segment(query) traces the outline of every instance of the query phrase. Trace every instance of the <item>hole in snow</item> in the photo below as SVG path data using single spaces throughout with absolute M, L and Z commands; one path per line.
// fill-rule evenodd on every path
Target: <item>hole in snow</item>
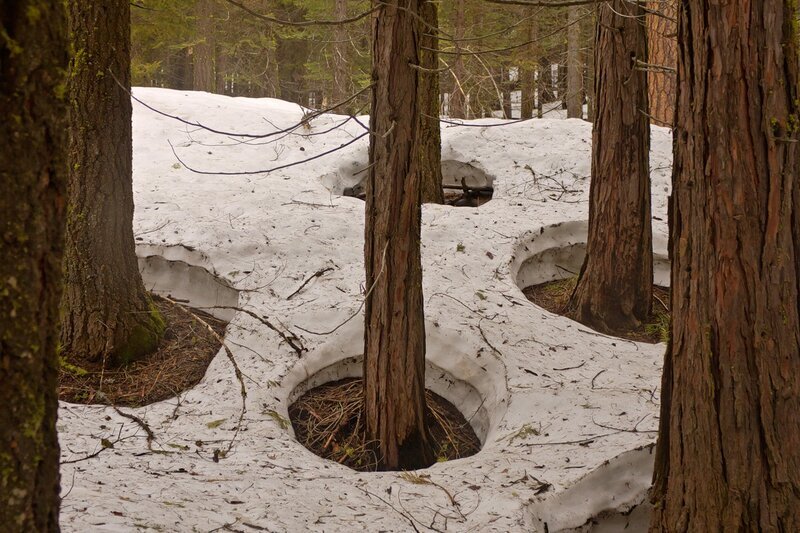
M 475 162 L 470 163 L 454 160 L 442 160 L 442 169 L 443 185 L 445 196 L 445 204 L 457 206 L 476 207 L 484 204 L 491 200 L 494 192 L 493 184 L 494 178 L 488 174 Z M 321 177 L 322 184 L 333 194 L 364 199 L 367 162 L 358 160 L 349 162 L 335 171 Z
M 426 365 L 426 388 L 453 404 L 464 416 L 472 427 L 481 444 L 485 443 L 489 427 L 489 414 L 479 392 L 471 385 L 465 381 L 459 380 L 447 371 L 428 361 Z M 351 378 L 362 378 L 363 364 L 363 356 L 359 355 L 339 360 L 323 368 L 295 386 L 289 395 L 287 405 L 293 404 L 300 396 L 313 389 L 325 384 Z
M 230 322 L 236 312 L 232 309 L 223 309 L 214 307 L 237 307 L 239 299 L 239 292 L 211 273 L 203 267 L 195 266 L 181 260 L 169 260 L 159 255 L 152 255 L 139 258 L 139 267 L 145 287 L 155 294 L 164 296 L 197 309 L 201 309 L 207 313 L 226 322 Z
M 522 289 L 552 281 L 562 280 L 578 274 L 584 260 L 585 254 L 588 225 L 586 221 L 578 221 L 555 224 L 526 234 L 519 240 L 510 264 L 510 270 L 518 287 Z M 654 285 L 668 287 L 670 279 L 670 266 L 666 253 L 654 253 Z M 654 235 L 655 248 L 665 248 L 665 244 Z

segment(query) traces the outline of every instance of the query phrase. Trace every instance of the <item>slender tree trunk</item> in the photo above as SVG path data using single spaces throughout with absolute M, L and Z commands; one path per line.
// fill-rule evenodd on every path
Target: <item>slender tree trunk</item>
M 593 9 L 593 15 L 587 18 L 585 23 L 588 26 L 587 51 L 585 55 L 587 68 L 587 73 L 584 88 L 586 92 L 587 100 L 587 119 L 590 123 L 595 121 L 595 104 L 596 100 L 595 89 L 595 74 L 594 55 L 596 47 L 597 28 L 596 21 L 596 9 Z
M 678 84 L 671 226 L 672 292 L 672 338 L 665 357 L 659 438 L 655 466 L 651 531 L 745 531 L 778 532 L 800 531 L 800 184 L 800 147 L 798 143 L 798 62 L 793 5 L 789 0 L 724 3 L 699 0 L 681 3 L 679 19 Z
M 18 0 L 0 8 L 0 104 L 4 117 L 0 122 L 0 255 L 0 439 L 0 528 L 4 531 L 57 532 L 59 505 L 59 449 L 56 431 L 58 358 L 56 352 L 67 173 L 65 76 L 69 51 L 65 3 Z
M 439 118 L 439 92 L 438 53 L 434 51 L 438 48 L 438 8 L 435 0 L 420 0 L 420 16 L 423 23 L 421 30 L 419 58 L 421 67 L 426 70 L 418 72 L 419 104 L 419 121 L 420 167 L 422 186 L 422 203 L 445 203 L 442 185 L 441 156 L 441 136 Z
M 83 0 L 70 2 L 70 28 L 76 53 L 72 66 L 70 85 L 70 108 L 69 201 L 64 266 L 65 283 L 62 304 L 61 346 L 65 357 L 80 356 L 91 360 L 125 364 L 155 350 L 165 325 L 145 291 L 138 269 L 132 226 L 133 219 L 131 101 L 126 89 L 130 87 L 130 3 L 126 0 Z
M 464 39 L 465 23 L 465 0 L 454 0 L 455 4 L 453 25 L 454 31 L 456 53 L 453 63 L 452 72 L 453 80 L 453 90 L 450 97 L 449 106 L 449 117 L 462 119 L 467 118 L 466 95 L 464 84 L 466 79 L 466 71 L 464 63 L 464 58 L 461 53 L 462 45 L 461 39 Z
M 614 0 L 599 6 L 597 46 L 595 55 L 597 115 L 593 130 L 592 162 L 587 253 L 570 304 L 572 316 L 578 321 L 603 332 L 626 331 L 635 328 L 650 315 L 653 277 L 649 163 L 649 122 L 642 110 L 647 108 L 647 78 L 644 70 L 634 69 L 634 59 L 647 57 L 644 12 L 641 5 L 624 0 Z
M 333 30 L 334 44 L 332 48 L 333 52 L 333 89 L 331 97 L 332 101 L 331 104 L 343 101 L 352 93 L 352 86 L 349 65 L 349 47 L 347 27 L 344 25 L 336 25 Z M 338 20 L 343 19 L 347 17 L 347 0 L 335 0 L 334 9 L 334 18 Z M 352 105 L 341 109 L 338 112 L 347 113 L 351 112 Z
M 502 93 L 502 107 L 503 117 L 506 119 L 512 119 L 512 106 L 511 97 L 512 83 L 509 78 L 508 70 L 502 66 L 499 70 L 500 75 L 499 80 Z
M 676 35 L 677 29 L 675 19 L 677 15 L 677 0 L 660 0 L 656 2 L 649 2 L 651 11 L 647 16 L 649 56 L 649 63 L 656 69 L 660 67 L 675 68 L 677 60 L 677 44 Z M 662 126 L 672 126 L 674 118 L 676 92 L 676 78 L 674 73 L 656 70 L 650 70 L 648 74 L 648 82 L 650 102 L 650 113 L 653 123 Z
M 580 51 L 581 35 L 579 23 L 580 17 L 580 6 L 572 6 L 568 8 L 568 25 L 567 36 L 568 42 L 567 65 L 567 94 L 566 98 L 567 106 L 567 114 L 568 118 L 583 118 L 583 66 Z
M 218 43 L 215 49 L 215 74 L 216 94 L 227 94 L 226 84 L 227 80 L 226 81 L 228 63 L 228 59 L 227 55 L 221 46 Z
M 198 0 L 195 7 L 195 27 L 199 41 L 193 48 L 193 89 L 197 91 L 213 92 L 215 88 L 214 59 L 215 49 L 213 17 L 213 0 Z
M 538 44 L 536 42 L 538 35 L 538 20 L 536 16 L 531 16 L 528 22 L 528 40 L 533 41 L 528 47 L 527 61 L 520 69 L 521 95 L 521 119 L 528 119 L 533 117 L 533 111 L 536 106 L 536 71 L 537 61 L 533 58 L 537 57 Z
M 419 64 L 418 56 L 420 0 L 386 0 L 374 20 L 372 127 L 376 134 L 371 136 L 369 177 L 366 192 L 366 219 L 365 256 L 367 293 L 365 311 L 366 316 L 364 374 L 367 439 L 378 443 L 377 455 L 383 469 L 412 469 L 429 466 L 434 460 L 425 421 L 427 409 L 424 392 L 425 358 L 425 336 L 420 248 L 421 176 L 419 165 L 418 74 L 411 66 Z

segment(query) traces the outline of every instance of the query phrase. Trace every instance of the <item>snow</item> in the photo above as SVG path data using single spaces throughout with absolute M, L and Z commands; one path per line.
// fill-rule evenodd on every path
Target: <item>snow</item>
M 470 127 L 443 125 L 443 157 L 455 169 L 466 163 L 495 184 L 494 199 L 477 209 L 424 205 L 422 236 L 430 385 L 463 410 L 484 440 L 484 449 L 473 457 L 435 465 L 421 472 L 433 483 L 413 483 L 398 473 L 359 473 L 316 457 L 297 443 L 284 422 L 292 395 L 325 377 L 354 374 L 363 339 L 362 314 L 327 336 L 307 333 L 331 331 L 359 309 L 363 293 L 363 202 L 331 193 L 367 165 L 366 137 L 339 152 L 274 173 L 227 176 L 194 174 L 177 163 L 167 140 L 186 164 L 210 172 L 257 170 L 304 159 L 346 143 L 365 131 L 356 121 L 316 136 L 347 117 L 322 115 L 292 135 L 252 140 L 210 133 L 157 114 L 134 103 L 135 232 L 146 284 L 201 304 L 229 305 L 238 298 L 239 306 L 265 316 L 284 333 L 298 335 L 307 349 L 301 357 L 275 332 L 244 313 L 233 313 L 226 338 L 246 382 L 247 408 L 240 431 L 236 431 L 241 408 L 240 387 L 224 351 L 215 358 L 201 383 L 176 398 L 138 409 L 123 409 L 145 420 L 156 436 L 150 452 L 145 431 L 110 408 L 61 403 L 58 423 L 63 461 L 76 461 L 100 449 L 102 438 L 115 443 L 94 458 L 62 465 L 63 531 L 320 531 L 410 531 L 413 525 L 420 531 L 545 531 L 583 531 L 591 519 L 626 512 L 643 500 L 652 467 L 650 448 L 656 437 L 660 376 L 664 347 L 609 338 L 528 303 L 516 282 L 551 276 L 561 247 L 573 245 L 570 261 L 579 261 L 587 220 L 591 125 L 579 120 L 537 120 L 496 127 L 497 119 L 472 120 Z M 300 106 L 272 99 L 248 99 L 172 90 L 136 88 L 135 95 L 157 109 L 225 131 L 257 133 L 291 125 L 304 117 Z M 668 130 L 653 128 L 651 157 L 656 258 L 665 264 L 671 142 Z M 311 274 L 324 267 L 334 268 L 286 300 Z M 226 451 L 233 438 L 231 452 L 214 462 L 214 449 Z

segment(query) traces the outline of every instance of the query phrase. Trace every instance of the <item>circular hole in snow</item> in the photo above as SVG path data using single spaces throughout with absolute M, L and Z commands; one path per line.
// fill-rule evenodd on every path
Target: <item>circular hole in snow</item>
M 339 361 L 322 369 L 295 387 L 288 399 L 290 420 L 297 440 L 313 453 L 359 471 L 374 471 L 377 466 L 377 458 L 373 449 L 364 441 L 365 425 L 363 414 L 362 356 L 354 356 Z M 427 422 L 430 433 L 430 441 L 438 462 L 468 457 L 479 451 L 485 439 L 488 417 L 482 401 L 476 389 L 428 361 L 426 371 Z M 462 410 L 468 404 L 473 411 Z
M 555 224 L 526 234 L 520 239 L 511 261 L 510 270 L 517 285 L 533 303 L 557 314 L 562 314 L 565 304 L 571 294 L 585 258 L 588 224 L 585 220 Z M 654 301 L 652 319 L 638 331 L 618 334 L 619 336 L 642 342 L 658 342 L 664 340 L 668 334 L 668 317 L 670 266 L 666 253 L 655 253 L 653 257 L 654 281 Z M 654 244 L 657 249 L 664 249 L 667 242 L 654 236 Z
M 491 358 L 481 358 L 481 352 L 459 331 L 442 328 L 428 322 L 426 326 L 427 349 L 426 376 L 426 388 L 451 404 L 469 424 L 478 440 L 477 447 L 496 442 L 500 430 L 498 426 L 507 411 L 509 393 L 507 387 L 505 368 L 502 363 Z M 362 376 L 363 357 L 359 353 L 363 349 L 364 328 L 363 323 L 352 322 L 338 331 L 322 345 L 299 360 L 282 381 L 280 397 L 284 399 L 277 408 L 281 416 L 290 419 L 290 408 L 301 396 L 318 387 Z M 297 439 L 299 435 L 292 426 L 293 436 Z
M 456 160 L 443 160 L 441 165 L 445 204 L 461 207 L 476 207 L 484 204 L 492 199 L 494 191 L 494 178 L 483 170 L 477 162 L 464 162 Z M 321 177 L 322 184 L 333 194 L 358 198 L 363 200 L 365 196 L 366 174 L 367 163 L 362 160 L 353 160 L 343 165 L 338 169 Z
M 588 224 L 585 220 L 554 224 L 523 235 L 516 246 L 510 265 L 510 271 L 517 285 L 521 289 L 551 281 L 561 280 L 578 274 L 585 258 L 586 242 L 588 231 Z M 654 285 L 668 287 L 670 279 L 670 266 L 666 253 L 654 253 Z M 666 250 L 666 241 L 654 234 L 654 248 Z
M 138 407 L 171 398 L 193 387 L 203 378 L 209 365 L 219 351 L 226 327 L 235 311 L 224 307 L 236 308 L 238 301 L 238 292 L 206 270 L 183 261 L 171 261 L 157 255 L 138 259 L 144 285 L 153 294 L 153 303 L 167 325 L 155 351 L 120 368 L 100 361 L 71 356 L 62 364 L 59 380 L 59 395 L 62 400 L 77 403 Z

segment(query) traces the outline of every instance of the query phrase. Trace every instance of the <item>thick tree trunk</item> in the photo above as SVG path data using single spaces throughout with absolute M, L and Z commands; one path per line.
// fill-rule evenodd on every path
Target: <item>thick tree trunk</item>
M 681 3 L 679 19 L 678 84 L 670 248 L 672 263 L 672 339 L 665 359 L 659 439 L 654 478 L 652 531 L 746 531 L 779 532 L 800 531 L 800 256 L 800 147 L 798 143 L 798 63 L 793 4 L 790 0 L 720 3 L 700 0 Z
M 138 269 L 132 226 L 133 219 L 131 101 L 126 89 L 119 86 L 115 78 L 127 89 L 130 83 L 129 1 L 125 0 L 83 0 L 70 2 L 70 26 L 75 53 L 70 80 L 70 111 L 69 201 L 64 263 L 65 284 L 62 305 L 61 347 L 66 358 L 77 355 L 96 361 L 108 360 L 111 364 L 124 364 L 155 350 L 165 325 L 145 291 Z
M 425 336 L 420 248 L 421 176 L 419 165 L 418 94 L 418 73 L 411 66 L 419 63 L 418 53 L 420 0 L 387 0 L 374 20 L 372 128 L 369 177 L 366 192 L 366 217 L 365 256 L 367 296 L 364 366 L 367 439 L 377 443 L 381 469 L 413 469 L 429 466 L 434 460 L 425 423 L 426 407 L 424 391 L 425 359 Z
M 567 114 L 568 118 L 583 118 L 583 65 L 581 60 L 580 47 L 581 35 L 579 23 L 580 6 L 572 6 L 568 8 L 568 24 L 567 37 L 568 41 L 567 64 L 567 94 L 566 98 L 567 106 Z
M 651 11 L 647 16 L 649 63 L 653 65 L 648 73 L 648 82 L 650 102 L 650 113 L 653 123 L 662 126 L 673 126 L 676 92 L 676 75 L 671 72 L 658 70 L 658 67 L 675 68 L 677 60 L 677 43 L 676 36 L 677 28 L 675 20 L 677 13 L 677 0 L 660 0 L 648 2 Z
M 438 53 L 434 51 L 438 48 L 438 8 L 435 0 L 420 0 L 420 16 L 423 21 L 419 55 L 420 65 L 424 70 L 418 72 L 419 104 L 419 124 L 420 164 L 422 195 L 422 203 L 444 203 L 444 195 L 442 185 L 441 156 L 441 136 L 439 118 L 439 92 Z
M 198 0 L 195 7 L 195 25 L 198 41 L 193 48 L 193 90 L 200 91 L 213 92 L 215 88 L 214 60 L 215 48 L 213 21 L 213 0 Z
M 595 55 L 597 114 L 593 130 L 592 163 L 587 251 L 576 288 L 570 303 L 572 317 L 580 322 L 603 332 L 627 331 L 640 325 L 650 314 L 653 276 L 649 164 L 649 122 L 642 110 L 647 108 L 646 72 L 634 68 L 634 59 L 647 57 L 644 11 L 640 5 L 624 0 L 615 0 L 599 6 L 598 35 Z
M 332 48 L 333 52 L 333 87 L 330 105 L 343 101 L 351 94 L 353 90 L 349 68 L 349 47 L 347 27 L 344 25 L 336 25 L 333 31 L 334 43 Z M 334 9 L 334 19 L 339 20 L 343 19 L 347 17 L 347 0 L 335 0 Z M 350 106 L 339 109 L 338 112 L 345 113 L 349 113 L 353 107 L 352 103 Z
M 59 447 L 56 433 L 58 357 L 56 353 L 67 170 L 65 76 L 69 51 L 65 5 L 61 2 L 19 1 L 0 7 L 0 106 L 5 116 L 0 122 L 0 255 L 0 439 L 0 531 L 58 532 L 59 503 Z
M 465 30 L 465 0 L 454 0 L 455 5 L 454 10 L 453 31 L 454 31 L 456 53 L 452 66 L 453 88 L 450 96 L 449 105 L 449 117 L 463 119 L 468 118 L 466 104 L 466 94 L 464 84 L 466 80 L 466 72 L 463 55 L 460 53 Z

